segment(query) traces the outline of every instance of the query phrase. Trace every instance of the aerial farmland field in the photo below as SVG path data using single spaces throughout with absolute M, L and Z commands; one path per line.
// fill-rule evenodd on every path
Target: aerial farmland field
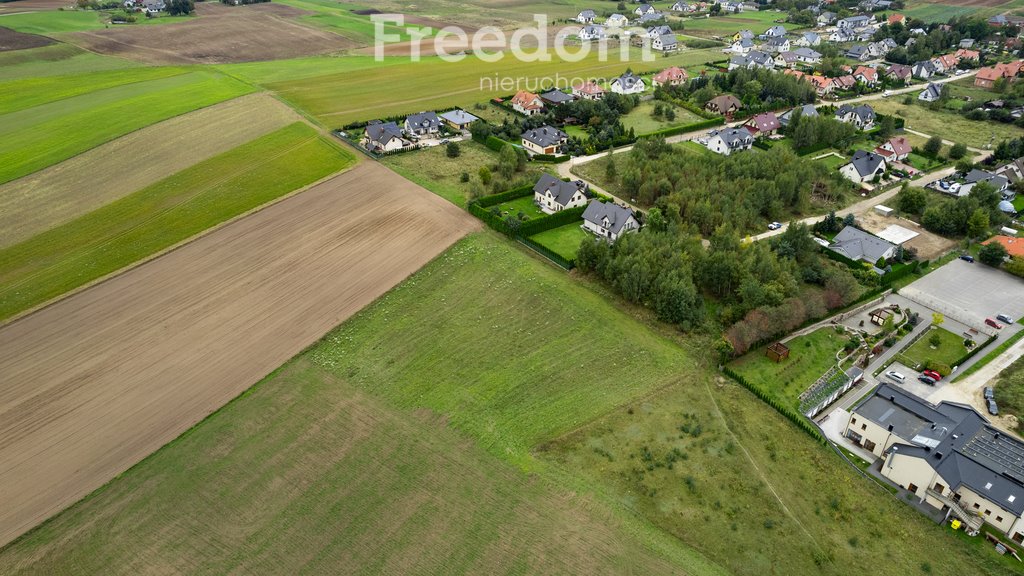
M 729 36 L 743 29 L 750 29 L 757 35 L 777 23 L 785 21 L 786 13 L 770 10 L 769 11 L 747 12 L 709 18 L 689 18 L 681 21 L 684 34 L 708 38 L 716 36 Z M 788 30 L 794 30 L 800 28 L 792 24 L 784 24 Z

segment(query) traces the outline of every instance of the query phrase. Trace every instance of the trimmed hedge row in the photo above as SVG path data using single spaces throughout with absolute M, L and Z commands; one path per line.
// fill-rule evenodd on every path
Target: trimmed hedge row
M 488 209 L 475 202 L 468 204 L 468 211 L 473 215 L 480 219 L 491 228 L 501 233 L 509 236 L 513 236 L 512 230 L 508 225 L 503 218 L 490 212 Z
M 975 347 L 970 351 L 965 354 L 950 366 L 961 366 L 998 338 L 998 335 L 993 335 L 986 340 L 984 344 Z
M 476 203 L 483 207 L 489 207 L 532 194 L 534 185 L 527 184 L 503 192 L 479 198 Z
M 531 157 L 533 161 L 555 163 L 559 163 L 564 162 L 570 159 L 570 156 L 566 155 L 535 154 Z
M 645 134 L 640 135 L 640 137 L 666 137 L 721 125 L 725 123 L 724 118 L 718 117 L 716 118 L 681 126 L 669 128 Z
M 781 404 L 774 398 L 770 396 L 758 387 L 752 384 L 727 366 L 723 366 L 722 371 L 728 376 L 749 390 L 763 401 L 771 406 L 805 432 L 821 444 L 827 444 L 827 441 L 818 428 L 809 421 L 806 417 L 790 407 Z
M 575 260 L 571 260 L 567 259 L 539 243 L 527 237 L 524 237 L 519 239 L 519 241 L 533 250 L 539 253 L 553 262 L 566 270 L 572 270 L 575 266 Z
M 844 264 L 853 269 L 860 270 L 865 268 L 862 263 L 849 258 L 825 247 L 822 247 L 822 253 L 828 258 Z
M 492 135 L 488 135 L 486 139 L 482 142 L 486 147 L 494 151 L 499 152 L 507 145 L 510 146 L 514 146 L 513 144 L 507 141 Z
M 560 211 L 548 216 L 540 218 L 528 220 L 524 222 L 519 226 L 518 233 L 521 237 L 528 237 L 558 227 L 575 222 L 581 219 L 586 206 L 581 206 Z
M 895 265 L 891 271 L 882 276 L 881 281 L 881 285 L 887 287 L 892 285 L 893 283 L 914 273 L 915 268 L 913 264 L 906 263 L 897 269 Z

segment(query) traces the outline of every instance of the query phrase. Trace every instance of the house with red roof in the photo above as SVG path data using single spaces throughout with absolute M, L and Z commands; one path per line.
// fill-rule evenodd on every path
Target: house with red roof
M 752 117 L 743 125 L 753 136 L 767 136 L 775 133 L 781 126 L 780 122 L 774 112 L 765 112 Z
M 834 85 L 831 79 L 823 76 L 815 75 L 808 75 L 804 77 L 811 82 L 815 87 L 816 91 L 819 96 L 824 96 L 830 93 L 834 90 Z
M 890 24 L 901 23 L 905 23 L 906 19 L 904 15 L 896 13 L 894 13 L 888 16 L 887 23 Z
M 912 151 L 912 147 L 905 137 L 900 136 L 891 138 L 876 148 L 874 152 L 880 155 L 890 161 L 902 161 L 906 159 Z
M 685 83 L 688 79 L 688 73 L 683 69 L 673 66 L 662 71 L 654 75 L 652 80 L 655 87 L 665 85 L 677 86 Z
M 589 81 L 584 83 L 574 85 L 572 89 L 573 96 L 579 99 L 598 100 L 602 99 L 606 91 L 603 89 L 594 82 Z
M 867 66 L 858 66 L 853 73 L 853 77 L 858 81 L 872 87 L 878 84 L 879 78 L 877 70 Z
M 962 49 L 958 49 L 955 55 L 959 60 L 973 60 L 980 61 L 980 52 L 976 50 L 966 49 L 960 48 Z
M 541 113 L 544 109 L 543 102 L 539 96 L 533 93 L 523 90 L 521 90 L 515 94 L 511 100 L 512 109 L 520 113 L 529 116 Z

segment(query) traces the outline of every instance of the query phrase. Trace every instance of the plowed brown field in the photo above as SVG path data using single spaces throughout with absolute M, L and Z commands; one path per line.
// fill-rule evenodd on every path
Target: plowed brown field
M 107 482 L 226 403 L 478 226 L 466 213 L 376 163 L 364 162 L 346 173 L 201 238 L 188 245 L 0 329 L 0 505 L 0 546 Z

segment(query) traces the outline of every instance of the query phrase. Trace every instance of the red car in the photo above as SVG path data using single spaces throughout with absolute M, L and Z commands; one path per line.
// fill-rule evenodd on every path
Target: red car
M 936 381 L 940 381 L 942 377 L 939 373 L 933 370 L 925 370 L 921 373 L 927 376 L 928 376 Z
M 1003 325 L 995 321 L 994 319 L 990 318 L 986 318 L 985 323 L 990 326 L 997 329 L 1002 329 Z

